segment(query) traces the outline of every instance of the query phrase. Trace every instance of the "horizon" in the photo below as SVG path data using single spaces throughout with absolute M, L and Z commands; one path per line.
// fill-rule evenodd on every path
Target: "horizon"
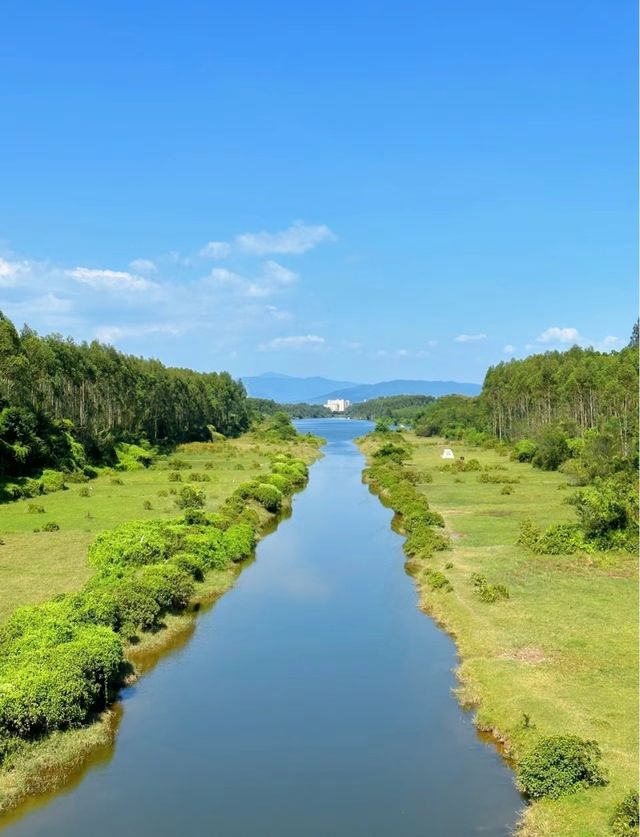
M 290 2 L 204 8 L 190 0 L 177 9 L 167 3 L 97 9 L 83 19 L 69 0 L 31 15 L 28 5 L 12 5 L 5 13 L 6 41 L 0 69 L 13 83 L 3 92 L 3 114 L 13 129 L 0 134 L 0 157 L 5 160 L 0 227 L 0 307 L 15 323 L 84 340 L 100 339 L 128 353 L 156 357 L 167 365 L 222 370 L 240 378 L 274 369 L 293 376 L 316 374 L 362 382 L 402 378 L 481 381 L 487 368 L 510 358 L 578 344 L 608 350 L 626 346 L 637 306 L 635 9 L 627 3 L 604 7 L 542 2 L 534 14 L 520 8 L 465 2 L 454 11 L 433 3 L 410 5 L 354 3 L 347 8 L 312 10 Z M 105 39 L 124 44 L 117 57 L 102 50 Z

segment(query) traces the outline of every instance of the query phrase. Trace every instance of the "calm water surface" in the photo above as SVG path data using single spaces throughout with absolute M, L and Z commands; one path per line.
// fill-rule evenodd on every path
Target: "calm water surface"
M 362 458 L 351 439 L 369 429 L 369 423 L 343 420 L 308 420 L 299 425 L 328 439 L 325 458 L 313 465 L 309 487 L 294 500 L 294 515 L 259 545 L 256 561 L 243 572 L 234 589 L 198 619 L 194 637 L 123 694 L 123 715 L 112 757 L 92 767 L 77 786 L 9 824 L 2 837 L 111 837 L 115 835 L 254 837 L 455 837 L 509 834 L 522 806 L 509 771 L 492 746 L 481 742 L 451 693 L 456 656 L 453 642 L 416 608 L 416 590 L 403 568 L 402 539 L 390 530 L 391 515 L 361 482 Z

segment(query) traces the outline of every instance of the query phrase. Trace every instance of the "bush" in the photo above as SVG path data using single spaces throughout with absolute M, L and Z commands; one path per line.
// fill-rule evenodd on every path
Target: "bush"
M 535 545 L 535 551 L 544 554 L 573 554 L 584 551 L 592 551 L 592 547 L 586 542 L 583 534 L 578 525 L 567 523 L 560 523 L 551 526 L 544 532 Z
M 42 493 L 46 494 L 65 489 L 67 488 L 65 481 L 65 475 L 61 472 L 48 469 L 45 469 L 40 477 L 39 482 Z
M 512 485 L 506 484 L 501 488 L 500 494 L 501 492 L 501 495 L 510 495 L 512 494 L 514 490 Z
M 534 440 L 524 438 L 518 441 L 514 447 L 511 456 L 512 459 L 519 462 L 531 462 L 536 454 L 538 449 L 538 446 Z
M 170 541 L 167 535 L 165 523 L 155 521 L 132 521 L 98 534 L 90 546 L 88 551 L 89 563 L 99 568 L 118 565 L 141 565 L 166 561 L 170 555 Z
M 224 533 L 223 543 L 227 557 L 233 562 L 239 562 L 249 557 L 253 552 L 256 542 L 255 533 L 253 527 L 245 523 L 239 523 L 230 526 Z
M 526 519 L 520 522 L 520 530 L 517 543 L 536 552 L 539 542 L 542 536 L 541 529 L 530 519 Z
M 138 445 L 122 443 L 117 445 L 115 450 L 117 459 L 117 463 L 115 467 L 119 470 L 129 471 L 138 470 L 149 467 L 153 461 L 155 455 L 155 451 L 146 449 Z
M 33 514 L 41 514 L 45 513 L 45 509 L 42 505 L 33 503 L 29 503 L 27 508 L 27 512 Z
M 266 483 L 260 483 L 255 488 L 252 493 L 255 500 L 261 504 L 266 510 L 274 514 L 281 510 L 283 499 L 283 495 L 281 491 L 273 485 Z
M 539 799 L 543 797 L 556 798 L 572 793 L 581 788 L 606 783 L 605 775 L 600 766 L 601 750 L 595 741 L 582 739 L 574 735 L 559 735 L 540 739 L 536 745 L 522 758 L 518 766 L 518 782 L 523 794 L 532 799 Z
M 442 572 L 435 570 L 430 570 L 424 575 L 428 584 L 432 589 L 437 590 L 451 591 L 453 588 L 449 580 Z
M 91 495 L 90 489 L 86 486 L 82 486 L 78 491 L 78 496 L 85 498 L 90 497 Z
M 481 601 L 488 603 L 492 603 L 501 600 L 509 599 L 510 596 L 508 588 L 503 584 L 493 584 L 489 583 L 484 575 L 479 573 L 473 573 L 470 579 L 476 593 Z
M 190 475 L 191 481 L 196 482 L 210 482 L 210 475 L 200 472 L 195 472 Z
M 185 572 L 189 574 L 197 581 L 202 581 L 204 577 L 206 566 L 202 558 L 192 553 L 186 552 L 179 552 L 169 560 Z
M 179 509 L 195 508 L 198 509 L 204 507 L 206 500 L 206 493 L 202 490 L 190 485 L 187 485 L 181 488 L 174 502 Z
M 543 470 L 557 470 L 562 463 L 569 458 L 571 453 L 566 435 L 561 429 L 552 427 L 547 429 L 541 434 L 536 451 L 531 460 L 534 466 Z
M 47 532 L 60 531 L 60 525 L 53 521 L 50 521 L 43 525 L 42 530 L 43 532 Z
M 110 484 L 114 486 L 119 486 L 124 484 L 124 482 L 121 478 L 117 477 L 112 477 L 110 480 Z
M 177 471 L 171 471 L 168 476 L 169 483 L 170 482 L 182 482 L 182 475 Z
M 637 837 L 639 828 L 639 795 L 637 791 L 630 791 L 617 806 L 609 822 L 611 832 L 614 837 Z
M 176 457 L 173 457 L 169 462 L 169 466 L 175 471 L 192 469 L 192 465 L 186 461 Z
M 201 509 L 189 507 L 184 511 L 183 520 L 186 525 L 193 526 L 199 526 L 208 525 L 209 521 L 205 512 Z
M 636 528 L 637 516 L 637 498 L 630 482 L 625 474 L 619 474 L 606 479 L 596 478 L 593 485 L 577 491 L 570 501 L 575 507 L 581 525 L 587 538 L 606 539 L 611 532 Z
M 201 558 L 207 569 L 226 569 L 230 564 L 231 560 L 228 554 L 225 542 L 225 532 L 215 527 L 211 526 L 200 532 L 188 534 L 185 539 L 185 550 Z
M 153 506 L 149 500 L 144 500 L 143 503 L 143 509 L 146 510 L 152 510 Z

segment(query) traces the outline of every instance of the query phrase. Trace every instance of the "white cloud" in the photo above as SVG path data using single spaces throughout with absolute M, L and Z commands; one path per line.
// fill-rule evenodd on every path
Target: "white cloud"
M 477 334 L 461 334 L 455 337 L 455 341 L 460 343 L 473 342 L 479 341 L 487 339 L 487 335 L 483 333 Z
M 427 341 L 427 345 L 428 345 L 431 347 L 435 347 L 438 343 L 438 341 L 434 339 L 430 339 L 432 340 Z
M 264 263 L 264 276 L 267 281 L 279 285 L 289 285 L 294 283 L 298 280 L 299 275 L 293 271 L 286 268 L 274 260 L 269 260 Z
M 166 323 L 152 323 L 150 324 L 144 324 L 125 326 L 110 325 L 100 326 L 95 329 L 95 338 L 102 342 L 113 344 L 125 338 L 138 338 L 155 334 L 164 334 L 172 336 L 178 336 L 188 330 L 186 326 L 178 324 Z
M 410 357 L 411 353 L 407 350 L 402 348 L 394 350 L 378 349 L 375 353 L 374 357 L 389 359 L 404 359 Z
M 309 335 L 301 335 L 282 337 L 278 337 L 260 345 L 260 351 L 297 350 L 319 349 L 324 347 L 326 343 L 325 339 L 317 335 L 307 334 Z
M 333 241 L 337 238 L 327 225 L 306 225 L 301 221 L 297 221 L 285 230 L 274 233 L 265 232 L 240 234 L 235 237 L 235 244 L 242 251 L 256 255 L 279 254 L 298 254 L 306 252 L 324 241 Z
M 514 354 L 516 350 L 514 346 L 510 344 L 508 344 L 504 346 L 503 351 L 505 354 Z
M 576 343 L 582 340 L 577 329 L 570 327 L 549 327 L 538 336 L 537 343 Z
M 621 348 L 624 343 L 620 338 L 613 336 L 607 336 L 599 343 L 598 347 L 603 351 L 607 351 L 612 349 Z
M 141 258 L 132 260 L 129 264 L 129 267 L 134 271 L 145 273 L 155 273 L 157 269 L 155 262 L 149 259 Z
M 273 305 L 265 305 L 265 311 L 274 319 L 281 321 L 287 321 L 292 319 L 292 314 L 288 311 L 280 309 Z
M 21 262 L 10 261 L 1 257 L 0 258 L 0 287 L 10 287 L 15 285 L 20 274 L 28 272 L 29 265 L 27 261 Z
M 107 269 L 93 269 L 82 267 L 78 267 L 72 270 L 67 271 L 68 275 L 72 277 L 77 281 L 95 288 L 106 288 L 111 290 L 128 291 L 139 291 L 146 290 L 154 286 L 153 282 L 135 274 L 123 271 L 115 271 Z
M 199 252 L 200 257 L 218 259 L 227 257 L 231 251 L 231 246 L 228 242 L 220 241 L 209 241 Z

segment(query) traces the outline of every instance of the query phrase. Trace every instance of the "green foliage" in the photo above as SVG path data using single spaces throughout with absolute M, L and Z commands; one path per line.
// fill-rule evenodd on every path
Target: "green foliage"
M 484 602 L 491 603 L 501 600 L 510 599 L 509 589 L 503 584 L 495 584 L 489 583 L 484 575 L 476 572 L 471 574 L 471 582 L 479 599 Z
M 270 399 L 254 398 L 247 398 L 248 404 L 255 419 L 259 421 L 278 412 L 285 412 L 289 417 L 294 419 L 315 418 L 327 418 L 333 415 L 329 409 L 321 405 L 313 405 L 305 403 L 300 403 L 280 404 Z
M 544 797 L 557 798 L 574 792 L 580 788 L 606 783 L 605 775 L 600 765 L 601 757 L 600 749 L 595 741 L 586 741 L 574 735 L 559 735 L 540 739 L 518 764 L 518 780 L 520 788 L 528 798 L 537 799 Z
M 285 411 L 278 411 L 271 416 L 262 423 L 258 430 L 260 437 L 268 441 L 283 441 L 292 440 L 296 438 L 298 434 L 289 417 Z
M 155 456 L 155 452 L 134 444 L 119 443 L 115 448 L 115 453 L 117 462 L 115 467 L 119 470 L 127 471 L 131 471 L 149 467 L 152 463 Z
M 593 550 L 590 544 L 586 541 L 583 533 L 578 525 L 569 523 L 560 523 L 551 526 L 544 532 L 535 545 L 535 551 L 544 554 L 574 554 L 580 552 L 588 552 Z
M 255 528 L 246 523 L 238 523 L 232 525 L 224 532 L 223 541 L 226 556 L 233 562 L 236 563 L 246 559 L 252 554 L 256 544 Z
M 166 561 L 170 553 L 170 541 L 165 523 L 159 521 L 133 521 L 98 534 L 90 546 L 88 553 L 89 562 L 98 569 L 118 565 L 142 565 Z
M 483 432 L 485 425 L 484 408 L 479 398 L 456 395 L 447 395 L 437 399 L 425 407 L 424 411 L 415 424 L 415 433 L 420 436 L 441 436 L 451 439 L 463 437 L 466 431 L 473 430 Z
M 615 531 L 634 533 L 637 527 L 637 487 L 622 473 L 605 479 L 596 478 L 593 485 L 579 490 L 570 501 L 575 506 L 577 514 L 586 537 L 605 544 Z
M 171 471 L 168 476 L 168 481 L 171 482 L 182 482 L 182 474 L 177 471 Z
M 531 462 L 536 454 L 538 449 L 537 443 L 531 439 L 525 438 L 518 441 L 515 445 L 510 458 L 520 462 Z
M 617 806 L 611 818 L 609 823 L 611 834 L 615 837 L 637 837 L 639 830 L 639 796 L 638 791 L 632 789 Z
M 430 587 L 435 590 L 443 590 L 448 592 L 453 589 L 451 583 L 444 573 L 436 570 L 430 570 L 425 573 L 425 579 Z
M 170 560 L 183 571 L 191 575 L 197 581 L 202 581 L 206 570 L 206 562 L 199 556 L 189 552 L 177 552 Z
M 562 463 L 570 457 L 570 449 L 567 436 L 561 428 L 557 427 L 548 427 L 541 432 L 537 443 L 536 451 L 531 460 L 533 465 L 543 470 L 557 470 Z
M 434 401 L 433 396 L 419 395 L 401 395 L 397 396 L 388 396 L 371 399 L 357 404 L 352 404 L 347 410 L 347 414 L 351 417 L 371 420 L 384 419 L 390 424 L 394 423 L 411 424 L 423 414 L 425 407 Z
M 253 498 L 263 506 L 268 511 L 272 513 L 277 513 L 281 508 L 283 500 L 283 494 L 277 487 L 268 483 L 261 483 L 256 486 L 252 492 Z
M 43 525 L 42 530 L 44 532 L 51 532 L 60 530 L 59 524 L 53 521 L 49 521 Z
M 41 514 L 45 513 L 45 508 L 40 504 L 33 503 L 29 503 L 27 508 L 27 512 L 31 514 Z
M 203 508 L 206 502 L 206 495 L 203 489 L 197 488 L 191 485 L 185 485 L 179 491 L 174 501 L 177 507 L 181 509 L 195 508 L 196 509 Z
M 405 446 L 396 444 L 392 442 L 387 442 L 382 445 L 374 452 L 373 457 L 374 459 L 383 461 L 388 460 L 401 464 L 410 456 L 410 452 Z

